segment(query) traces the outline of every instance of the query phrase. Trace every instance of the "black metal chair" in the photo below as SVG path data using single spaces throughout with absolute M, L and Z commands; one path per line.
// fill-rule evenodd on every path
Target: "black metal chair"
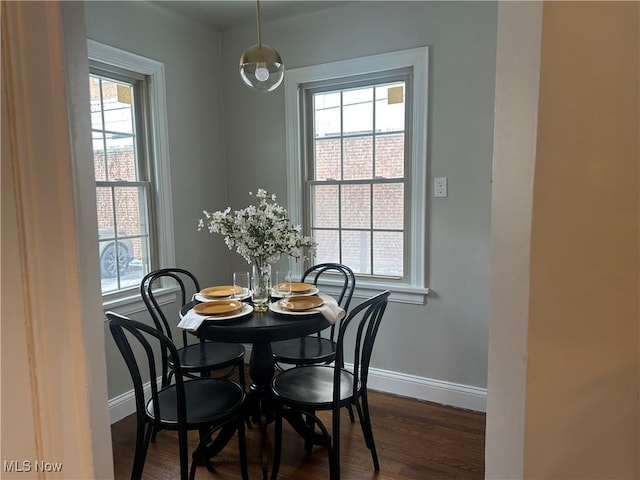
M 280 373 L 272 380 L 272 390 L 276 400 L 274 464 L 271 479 L 277 480 L 281 453 L 283 416 L 302 414 L 312 419 L 319 427 L 329 452 L 330 480 L 340 479 L 340 408 L 352 405 L 356 407 L 366 445 L 371 452 L 375 471 L 379 471 L 379 463 L 372 430 L 367 395 L 367 384 L 371 356 L 376 336 L 386 308 L 390 291 L 384 291 L 353 308 L 347 317 L 341 322 L 336 341 L 337 346 L 335 363 L 331 365 L 306 365 L 292 368 Z M 329 409 L 332 413 L 332 435 L 314 412 Z M 346 370 L 344 366 L 346 340 L 353 349 L 353 370 Z M 349 331 L 348 341 L 344 334 L 351 328 L 356 332 Z M 316 432 L 309 432 L 307 436 L 309 439 Z
M 316 334 L 299 338 L 275 342 L 271 345 L 276 367 L 282 372 L 283 368 L 279 364 L 288 364 L 297 366 L 315 364 L 327 364 L 334 361 L 336 352 L 335 333 L 337 327 L 335 323 L 330 328 L 329 337 L 322 336 L 320 331 Z M 337 301 L 347 314 L 355 286 L 355 276 L 352 270 L 345 265 L 337 263 L 322 263 L 311 267 L 302 275 L 302 282 L 312 283 L 317 286 L 319 280 L 324 274 L 328 277 L 339 279 L 341 284 Z
M 183 374 L 190 378 L 209 375 L 211 372 L 226 369 L 230 370 L 220 378 L 228 378 L 237 368 L 239 377 L 239 383 L 245 388 L 244 360 L 245 352 L 243 345 L 234 343 L 211 342 L 200 339 L 198 343 L 189 344 L 187 332 L 183 330 L 182 335 L 183 346 L 178 351 L 181 367 Z M 161 282 L 171 279 L 177 283 L 180 288 L 182 307 L 191 299 L 191 294 L 200 292 L 200 285 L 196 277 L 189 271 L 179 268 L 165 268 L 151 272 L 144 277 L 140 286 L 140 293 L 150 315 L 157 329 L 173 341 L 171 329 L 166 315 L 162 309 L 155 293 L 160 286 L 166 286 Z M 175 370 L 170 358 L 162 358 L 162 387 L 169 385 Z
M 238 433 L 241 474 L 244 480 L 248 480 L 244 420 L 244 389 L 238 384 L 229 380 L 210 378 L 200 378 L 184 380 L 180 360 L 180 354 L 171 340 L 155 328 L 107 311 L 110 330 L 115 342 L 123 356 L 134 384 L 137 423 L 136 446 L 131 479 L 136 480 L 142 477 L 145 460 L 152 433 L 161 429 L 178 431 L 181 480 L 194 479 L 197 462 L 201 461 L 213 472 L 213 467 L 205 452 L 211 438 L 223 426 L 233 427 Z M 175 374 L 175 383 L 159 389 L 156 381 L 156 353 L 171 359 Z M 191 469 L 189 468 L 187 431 L 198 430 L 199 442 L 192 455 Z M 151 395 L 149 400 L 145 401 L 141 371 L 149 372 Z M 130 342 L 134 337 L 144 354 L 146 361 L 137 361 Z

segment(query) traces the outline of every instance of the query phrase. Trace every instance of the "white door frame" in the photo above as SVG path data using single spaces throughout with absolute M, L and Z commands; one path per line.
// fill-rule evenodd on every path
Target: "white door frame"
M 34 472 L 48 464 L 61 464 L 63 478 L 113 478 L 113 465 L 107 399 L 104 329 L 98 269 L 95 195 L 91 157 L 85 24 L 83 2 L 2 2 L 2 300 L 2 460 L 15 461 L 13 472 L 3 472 L 3 478 L 24 478 L 25 470 L 40 478 L 61 478 L 60 473 Z

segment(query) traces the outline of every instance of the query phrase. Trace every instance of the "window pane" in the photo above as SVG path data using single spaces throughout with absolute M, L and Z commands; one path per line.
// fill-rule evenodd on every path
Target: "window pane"
M 379 275 L 394 276 L 401 277 L 403 273 L 403 265 L 404 237 L 402 232 L 373 232 L 373 254 L 374 262 L 373 275 Z
M 102 79 L 102 96 L 104 114 L 105 130 L 113 132 L 128 133 L 130 134 L 134 133 L 133 122 L 133 91 L 130 85 L 115 82 Z
M 341 143 L 340 139 L 331 139 L 329 140 L 319 140 L 315 141 L 315 160 L 314 179 L 321 180 L 333 179 L 338 180 L 342 178 L 341 171 Z
M 110 181 L 119 181 L 123 180 L 130 181 L 134 181 L 138 180 L 135 153 L 135 145 L 131 136 L 123 136 L 107 134 L 106 144 L 107 146 L 107 179 Z
M 115 187 L 96 187 L 99 242 L 99 255 L 102 289 L 103 294 L 138 285 L 147 269 L 143 270 L 142 266 L 150 263 L 149 255 L 150 249 L 148 231 L 148 220 L 146 212 L 146 191 L 144 187 Z M 115 198 L 115 210 L 113 201 Z
M 375 132 L 405 131 L 405 115 L 404 82 L 376 87 L 376 105 L 375 128 Z
M 102 109 L 100 83 L 100 79 L 97 77 L 90 76 L 89 80 L 90 96 L 90 108 L 92 128 L 94 129 L 103 130 L 102 117 Z
M 344 138 L 344 180 L 361 179 L 369 179 L 373 178 L 373 140 L 371 136 L 364 137 Z
M 375 174 L 377 177 L 390 178 L 404 178 L 405 144 L 404 146 L 405 138 L 404 134 L 395 134 L 393 135 L 376 136 L 376 141 Z
M 315 228 L 339 228 L 338 186 L 312 186 L 312 226 Z
M 395 229 L 402 230 L 404 226 L 404 184 L 377 184 L 373 186 L 373 228 L 378 229 Z
M 351 267 L 355 273 L 367 274 L 371 274 L 370 255 L 370 232 L 366 231 L 343 231 L 342 236 L 342 253 L 343 263 Z
M 372 132 L 373 128 L 373 88 L 367 88 L 343 91 L 343 132 L 346 136 L 348 134 L 367 133 Z
M 312 233 L 314 238 L 318 243 L 318 247 L 316 252 L 315 261 L 316 263 L 335 262 L 340 262 L 339 251 L 339 233 L 334 230 L 313 230 Z
M 327 93 L 325 94 L 318 94 L 314 95 L 314 111 L 315 115 L 314 128 L 314 137 L 318 137 L 335 136 L 340 135 L 341 130 L 340 111 L 340 93 Z
M 97 187 L 96 190 L 97 216 L 98 227 L 109 227 L 113 228 L 115 224 L 112 194 L 112 189 L 109 187 Z
M 93 147 L 94 169 L 95 181 L 104 181 L 107 179 L 106 166 L 104 154 L 104 135 L 100 132 L 93 131 L 92 135 Z
M 341 224 L 342 228 L 371 228 L 371 185 L 346 185 L 342 186 L 341 197 Z
M 144 187 L 114 187 L 115 192 L 116 220 L 119 230 L 123 230 L 127 236 L 138 235 L 148 235 L 149 230 L 148 225 L 147 213 L 148 209 L 146 199 L 146 192 Z

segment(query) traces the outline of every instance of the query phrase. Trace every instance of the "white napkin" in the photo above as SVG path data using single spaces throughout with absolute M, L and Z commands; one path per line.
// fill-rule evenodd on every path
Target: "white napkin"
M 341 320 L 346 314 L 345 310 L 340 307 L 335 299 L 329 295 L 319 294 L 318 296 L 324 300 L 324 304 L 314 309 L 320 312 L 324 316 L 326 320 L 333 324 L 337 321 Z
M 250 305 L 244 304 L 241 310 L 223 317 L 217 316 L 207 316 L 196 313 L 193 309 L 190 309 L 181 319 L 177 326 L 178 327 L 190 331 L 196 331 L 205 320 L 228 320 L 249 314 L 253 311 L 253 307 Z
M 191 308 L 181 319 L 177 326 L 178 327 L 189 331 L 193 331 L 197 330 L 200 326 L 208 317 L 201 315 L 197 313 Z

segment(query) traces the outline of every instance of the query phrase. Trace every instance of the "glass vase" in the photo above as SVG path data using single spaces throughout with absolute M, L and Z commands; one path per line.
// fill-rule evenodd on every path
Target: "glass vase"
M 263 312 L 267 311 L 271 292 L 271 265 L 258 262 L 252 264 L 252 277 L 251 281 L 252 291 L 252 299 L 254 306 L 254 310 L 258 312 Z

